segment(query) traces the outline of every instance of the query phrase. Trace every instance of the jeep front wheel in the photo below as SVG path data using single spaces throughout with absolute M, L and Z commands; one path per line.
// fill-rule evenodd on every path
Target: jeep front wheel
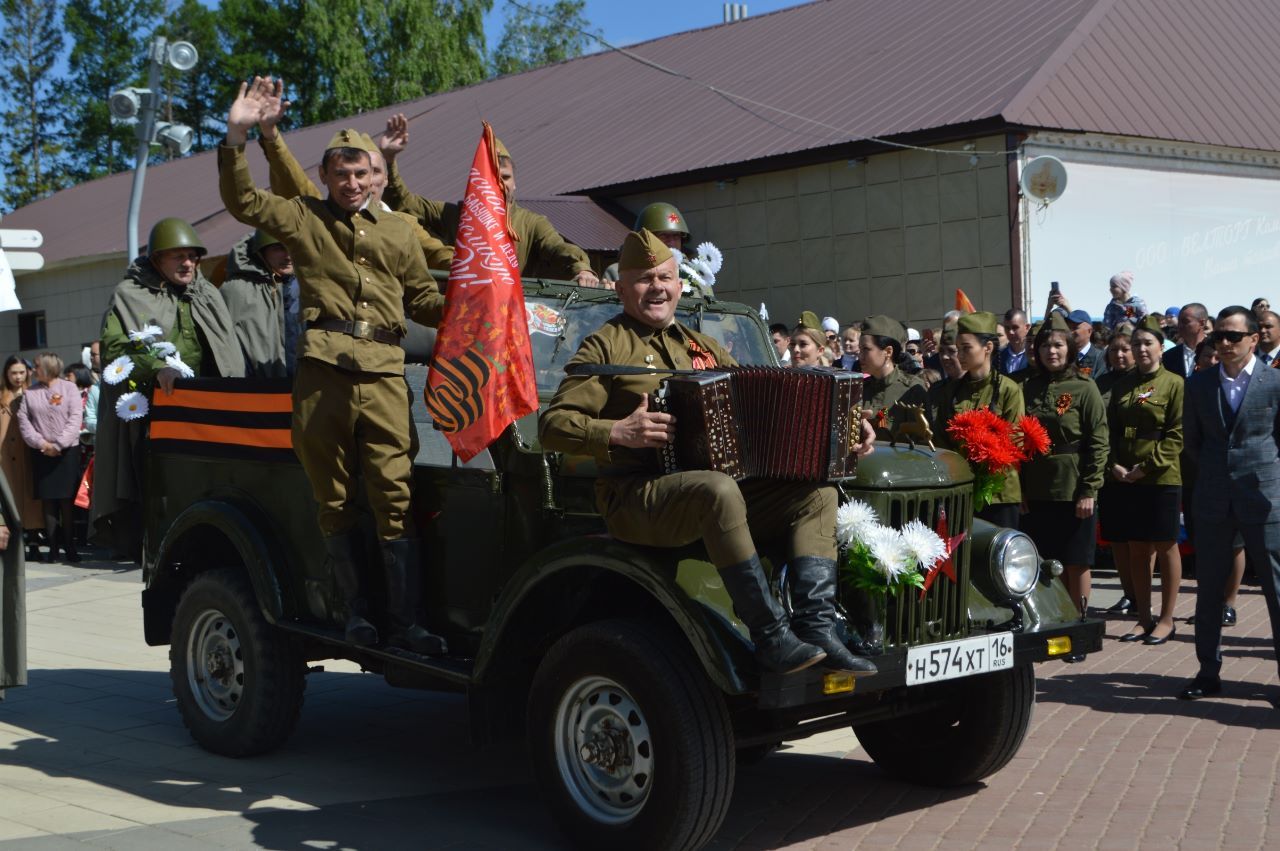
M 305 665 L 286 638 L 267 624 L 243 575 L 224 568 L 199 575 L 185 589 L 175 612 L 170 650 L 171 678 L 181 718 L 195 740 L 210 752 L 236 757 L 258 754 L 275 748 L 289 737 L 299 717 L 305 686 Z
M 1035 696 L 1035 676 L 1033 666 L 1029 662 L 1006 671 L 910 688 L 914 697 L 938 702 L 938 706 L 922 712 L 852 727 L 861 745 L 876 764 L 896 779 L 931 786 L 953 786 L 973 783 L 1000 770 L 1014 757 L 1029 727 Z
M 723 820 L 732 794 L 735 768 L 732 726 L 724 702 L 678 635 L 643 621 L 616 620 L 587 625 L 571 632 L 552 646 L 537 670 L 529 698 L 529 738 L 536 780 L 561 828 L 578 847 L 596 849 L 698 849 L 710 841 Z

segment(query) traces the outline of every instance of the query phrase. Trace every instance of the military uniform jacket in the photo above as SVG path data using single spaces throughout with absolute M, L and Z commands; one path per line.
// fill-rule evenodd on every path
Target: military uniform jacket
M 928 406 L 928 397 L 926 385 L 920 377 L 908 374 L 896 367 L 886 378 L 869 377 L 864 379 L 862 405 L 863 409 L 870 412 L 871 423 L 876 429 L 878 438 L 887 440 L 892 424 L 902 421 L 904 414 L 900 405 L 908 404 Z M 927 409 L 924 414 L 929 418 Z
M 1146 485 L 1181 485 L 1179 455 L 1183 447 L 1183 426 L 1184 380 L 1160 366 L 1154 373 L 1141 374 L 1134 370 L 1113 388 L 1108 407 L 1108 418 L 1111 452 L 1109 463 L 1129 468 L 1139 466 L 1145 474 L 1133 484 Z
M 285 198 L 254 186 L 242 146 L 222 146 L 218 149 L 221 197 L 228 211 L 237 220 L 274 234 L 289 249 L 300 283 L 300 318 L 305 324 L 327 319 L 362 322 L 405 335 L 405 309 L 416 322 L 433 327 L 438 324 L 445 302 L 427 268 L 422 252 L 414 241 L 409 225 L 396 215 L 370 207 L 351 213 L 329 200 L 306 197 Z M 297 357 L 309 357 L 349 371 L 402 376 L 405 350 L 399 346 L 351 336 L 341 332 L 306 328 Z
M 1118 384 L 1127 377 L 1132 374 L 1133 370 L 1132 368 L 1120 372 L 1109 371 L 1100 377 L 1095 382 L 1103 399 L 1104 405 L 1109 405 L 1112 391 Z
M 645 395 L 655 391 L 664 374 L 614 376 L 570 376 L 565 378 L 540 420 L 540 438 L 544 449 L 593 456 L 608 475 L 660 473 L 656 451 L 610 446 L 609 437 L 613 424 L 634 412 Z M 569 364 L 609 364 L 685 370 L 737 364 L 731 356 L 713 339 L 676 322 L 664 329 L 655 329 L 621 313 L 585 339 Z
M 250 253 L 248 246 L 252 238 L 252 233 L 238 242 L 233 248 L 227 264 L 227 277 L 219 290 L 234 322 L 236 335 L 245 357 L 247 375 L 257 377 L 286 377 L 289 373 L 285 342 L 285 312 L 281 281 Z
M 1049 456 L 1039 456 L 1025 463 L 1021 469 L 1021 482 L 1024 499 L 1031 500 L 1073 502 L 1081 498 L 1094 498 L 1103 483 L 1104 470 L 1109 451 L 1107 422 L 1100 393 L 1092 380 L 1075 375 L 1069 370 L 1056 374 L 1039 373 L 1032 376 L 1022 386 L 1026 413 L 1039 419 L 1051 438 L 1052 445 Z
M 574 278 L 579 272 L 591 269 L 590 261 L 580 247 L 566 241 L 545 217 L 521 207 L 516 202 L 509 202 L 507 208 L 508 225 L 515 238 L 515 245 L 521 273 L 530 276 L 543 276 L 568 280 Z M 417 219 L 425 229 L 450 245 L 454 244 L 460 216 L 460 205 L 426 199 L 409 191 L 394 163 L 389 163 L 385 199 L 392 209 L 408 213 Z
M 971 380 L 966 376 L 947 382 L 935 408 L 934 442 L 940 447 L 955 449 L 956 445 L 945 429 L 955 414 L 972 410 L 986 408 L 1010 423 L 1014 423 L 1026 413 L 1021 387 L 1010 378 L 993 370 L 985 379 Z M 1007 475 L 1004 486 L 992 499 L 992 504 L 1021 504 L 1022 494 L 1018 471 L 1012 471 Z
M 320 190 L 303 169 L 287 146 L 281 133 L 277 132 L 274 138 L 259 137 L 259 142 L 269 165 L 269 186 L 272 192 L 287 198 L 305 196 L 319 199 L 323 197 Z M 450 270 L 454 253 L 453 248 L 430 234 L 409 214 L 397 213 L 411 225 L 415 237 L 422 248 L 429 269 Z M 383 204 L 383 209 L 392 210 L 389 206 Z

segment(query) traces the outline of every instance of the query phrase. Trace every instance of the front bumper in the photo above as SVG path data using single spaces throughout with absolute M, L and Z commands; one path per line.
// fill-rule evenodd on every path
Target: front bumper
M 855 679 L 853 690 L 828 694 L 823 692 L 826 672 L 820 666 L 790 675 L 765 674 L 761 677 L 756 708 L 771 710 L 810 706 L 819 711 L 828 706 L 831 711 L 841 711 L 841 700 L 905 687 L 906 647 L 894 648 L 874 659 L 878 673 Z M 1070 653 L 1090 653 L 1102 650 L 1105 623 L 1098 619 L 1084 619 L 1063 624 L 1045 625 L 1038 629 L 1014 632 L 1014 665 L 1041 662 L 1064 657 L 1066 651 L 1050 656 L 1050 639 L 1070 638 Z M 983 635 L 984 630 L 973 630 L 969 636 Z

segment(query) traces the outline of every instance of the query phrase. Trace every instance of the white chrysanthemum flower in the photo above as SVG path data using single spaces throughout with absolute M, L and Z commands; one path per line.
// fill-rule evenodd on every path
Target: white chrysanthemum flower
M 175 354 L 165 357 L 165 362 L 168 367 L 177 370 L 183 378 L 193 378 L 194 374 L 193 370 L 181 360 L 180 356 Z
M 700 290 L 705 287 L 704 282 L 696 269 L 688 263 L 684 263 L 679 266 L 682 277 L 686 278 L 689 283 Z
M 854 500 L 839 506 L 836 516 L 836 536 L 842 545 L 849 546 L 855 541 L 864 540 L 869 530 L 879 527 L 879 520 L 874 509 L 868 504 L 860 500 Z
M 705 289 L 710 289 L 714 287 L 715 283 L 715 276 L 714 272 L 704 259 L 698 258 L 689 263 L 697 272 L 700 284 Z
M 149 406 L 146 397 L 140 392 L 133 391 L 124 394 L 117 400 L 115 408 L 117 415 L 122 419 L 128 421 L 136 420 L 146 417 L 149 411 Z
M 132 372 L 134 368 L 134 363 L 129 356 L 124 355 L 117 358 L 107 365 L 103 372 L 102 378 L 108 384 L 113 385 L 118 384 L 125 380 Z
M 698 257 L 705 261 L 713 274 L 718 273 L 722 267 L 723 261 L 723 255 L 716 245 L 710 242 L 703 242 L 697 246 L 696 252 Z
M 176 346 L 172 343 L 167 341 L 158 341 L 151 344 L 151 348 L 154 355 L 158 357 L 165 358 L 171 355 L 175 355 L 177 352 Z
M 924 570 L 929 570 L 946 555 L 946 545 L 940 536 L 918 519 L 909 522 L 903 527 L 900 533 L 906 548 Z
M 694 292 L 694 288 L 689 282 L 685 281 L 682 286 L 682 295 L 689 295 Z
M 891 581 L 909 570 L 913 564 L 911 555 L 906 546 L 900 533 L 891 527 L 881 526 L 869 532 L 865 540 L 867 546 L 876 562 L 876 567 L 884 573 Z
M 128 336 L 131 341 L 148 344 L 163 336 L 163 330 L 157 326 L 153 325 L 149 325 L 137 331 L 129 331 Z

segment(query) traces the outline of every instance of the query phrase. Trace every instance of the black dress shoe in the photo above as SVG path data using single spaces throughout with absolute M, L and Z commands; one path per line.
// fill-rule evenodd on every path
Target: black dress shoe
M 1133 609 L 1133 601 L 1126 596 L 1122 596 L 1117 602 L 1105 610 L 1105 614 L 1111 614 L 1122 615 L 1131 613 Z
M 1122 635 L 1117 639 L 1121 642 L 1133 642 L 1142 641 L 1151 633 L 1154 628 L 1154 623 L 1145 626 L 1139 625 L 1143 627 L 1141 632 L 1130 632 Z
M 1220 678 L 1212 678 L 1197 676 L 1179 693 L 1178 698 L 1184 700 L 1195 700 L 1219 694 L 1223 690 Z
M 1163 644 L 1169 641 L 1176 633 L 1176 626 L 1173 626 L 1165 636 L 1157 638 L 1149 631 L 1142 643 L 1147 646 L 1154 646 Z
M 1233 626 L 1237 624 L 1237 613 L 1234 607 L 1224 605 L 1222 623 L 1223 626 Z

